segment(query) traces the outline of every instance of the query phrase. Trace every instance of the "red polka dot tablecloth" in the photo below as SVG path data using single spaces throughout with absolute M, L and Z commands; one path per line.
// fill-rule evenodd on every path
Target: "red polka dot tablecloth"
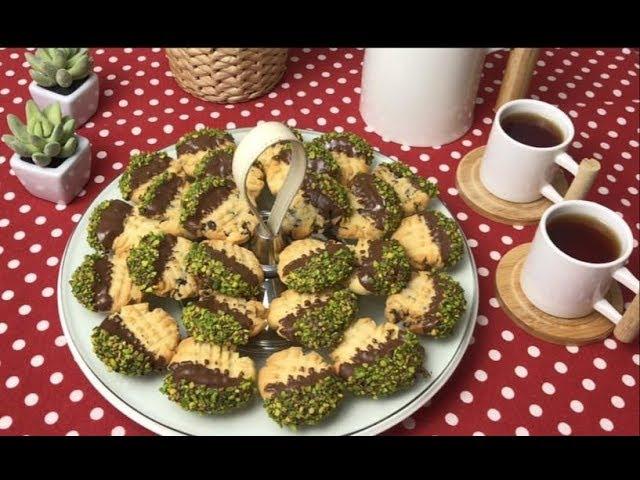
M 517 328 L 500 309 L 494 293 L 494 276 L 498 260 L 513 247 L 531 240 L 536 227 L 505 226 L 477 215 L 460 200 L 454 181 L 457 164 L 466 153 L 486 143 L 492 121 L 494 105 L 508 54 L 504 51 L 488 55 L 477 99 L 474 125 L 464 137 L 440 148 L 412 148 L 386 141 L 365 125 L 358 111 L 363 49 L 291 49 L 288 70 L 279 86 L 264 98 L 236 105 L 218 105 L 200 101 L 181 90 L 172 77 L 162 49 L 125 49 L 91 49 L 101 86 L 99 112 L 77 132 L 91 140 L 93 155 L 92 177 L 80 197 L 65 208 L 28 195 L 9 168 L 10 149 L 0 143 L 0 435 L 151 435 L 115 409 L 93 388 L 72 359 L 57 315 L 56 286 L 59 262 L 66 243 L 75 226 L 95 196 L 122 171 L 132 153 L 171 145 L 183 133 L 206 125 L 221 128 L 250 127 L 262 120 L 278 120 L 297 127 L 329 131 L 351 130 L 363 136 L 381 152 L 412 165 L 420 174 L 438 181 L 442 197 L 466 233 L 477 264 L 480 287 L 480 304 L 473 341 L 454 375 L 431 402 L 386 433 L 398 435 L 639 435 L 639 344 L 625 345 L 611 338 L 582 347 L 548 345 Z M 616 210 L 632 228 L 635 241 L 629 269 L 638 274 L 639 192 L 639 52 L 634 49 L 542 49 L 529 96 L 558 105 L 575 123 L 576 135 L 569 151 L 575 158 L 594 157 L 602 163 L 601 173 L 588 198 Z M 23 116 L 30 80 L 24 59 L 24 49 L 1 49 L 0 54 L 0 126 L 5 133 L 7 113 Z

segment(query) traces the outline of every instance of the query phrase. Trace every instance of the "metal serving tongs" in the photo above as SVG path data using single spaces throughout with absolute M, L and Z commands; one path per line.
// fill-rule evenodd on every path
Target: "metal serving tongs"
M 271 303 L 284 289 L 277 273 L 278 255 L 284 245 L 280 231 L 283 219 L 302 183 L 306 170 L 306 157 L 302 143 L 284 124 L 277 122 L 265 122 L 249 131 L 236 148 L 232 165 L 233 177 L 241 197 L 246 201 L 259 220 L 258 228 L 251 241 L 250 247 L 260 262 L 264 273 L 264 290 L 263 305 L 268 308 Z M 280 142 L 289 142 L 291 146 L 290 167 L 284 183 L 276 196 L 270 211 L 260 211 L 258 207 L 246 192 L 246 181 L 250 169 L 258 157 L 269 147 Z M 243 350 L 253 354 L 268 354 L 290 346 L 289 342 L 279 337 L 267 327 L 267 331 L 254 338 Z

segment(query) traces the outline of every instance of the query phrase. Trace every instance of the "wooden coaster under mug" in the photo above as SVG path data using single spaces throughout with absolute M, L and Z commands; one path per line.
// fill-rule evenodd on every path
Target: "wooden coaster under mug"
M 480 166 L 485 147 L 481 146 L 468 153 L 459 163 L 456 174 L 456 186 L 463 201 L 472 209 L 481 215 L 495 221 L 508 224 L 531 225 L 537 223 L 546 209 L 553 205 L 551 201 L 544 197 L 529 203 L 515 203 L 498 198 L 485 188 L 480 179 Z M 551 185 L 562 194 L 565 200 L 583 198 L 589 191 L 600 169 L 600 163 L 594 159 L 584 159 L 579 165 L 578 172 L 570 187 L 560 170 Z
M 614 324 L 601 314 L 595 311 L 583 317 L 570 319 L 555 317 L 544 312 L 535 307 L 526 297 L 520 285 L 520 276 L 524 262 L 529 252 L 531 243 L 516 246 L 501 258 L 496 271 L 496 296 L 501 307 L 515 323 L 530 334 L 547 342 L 564 345 L 581 345 L 591 343 L 608 337 L 614 329 Z M 623 312 L 623 300 L 620 287 L 614 282 L 606 298 L 619 312 Z

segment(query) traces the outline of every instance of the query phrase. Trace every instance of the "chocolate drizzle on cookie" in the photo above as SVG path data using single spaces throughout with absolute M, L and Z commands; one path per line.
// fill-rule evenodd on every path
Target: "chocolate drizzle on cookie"
M 417 323 L 421 328 L 423 332 L 427 332 L 436 327 L 440 323 L 441 319 L 438 315 L 444 296 L 445 288 L 441 285 L 437 275 L 432 278 L 434 292 L 427 310 Z M 405 320 L 405 326 L 410 327 L 412 322 L 407 323 Z
M 228 370 L 222 371 L 218 368 L 208 368 L 207 366 L 190 361 L 185 361 L 169 365 L 175 384 L 183 380 L 212 388 L 225 388 L 239 385 L 244 377 L 231 377 Z
M 178 142 L 176 149 L 178 156 L 186 154 L 193 154 L 202 151 L 217 148 L 226 144 L 233 143 L 233 137 L 227 133 L 223 135 L 209 135 L 203 132 L 199 134 L 195 134 L 190 137 Z
M 376 264 L 383 259 L 383 240 L 378 239 L 368 241 L 368 251 L 366 256 L 360 260 L 360 266 L 357 270 L 358 279 L 363 288 L 374 294 L 377 290 L 375 281 L 376 271 Z M 396 271 L 397 274 L 400 275 L 400 271 Z
M 113 303 L 113 299 L 109 293 L 112 277 L 112 264 L 107 257 L 101 257 L 94 260 L 93 266 L 94 276 L 94 281 L 92 287 L 94 298 L 93 302 L 96 311 L 107 311 L 111 309 Z
M 375 225 L 378 230 L 384 230 L 385 226 L 386 212 L 386 204 L 385 200 L 376 187 L 373 175 L 366 173 L 359 173 L 353 178 L 351 186 L 351 192 L 355 195 L 362 206 L 357 212 L 372 219 Z
M 289 376 L 286 382 L 281 382 L 266 384 L 264 391 L 270 394 L 276 395 L 284 391 L 301 388 L 307 386 L 313 385 L 325 378 L 333 375 L 331 368 L 327 368 L 318 372 L 313 367 L 308 370 L 306 376 L 303 369 L 303 373 L 294 378 L 291 374 Z
M 232 177 L 232 171 L 233 153 L 226 150 L 217 150 L 208 154 L 202 161 L 206 161 L 206 165 L 202 171 L 202 175 L 216 176 L 224 178 Z
M 302 194 L 305 199 L 318 210 L 319 214 L 332 225 L 337 225 L 348 213 L 347 209 L 334 198 L 321 188 L 322 183 L 321 180 L 314 180 L 313 175 L 305 175 L 301 188 Z
M 330 151 L 338 153 L 342 153 L 350 157 L 355 157 L 359 155 L 359 153 L 354 146 L 347 137 L 338 137 L 338 136 L 328 140 L 324 144 L 325 148 L 326 148 Z
M 153 177 L 166 171 L 172 161 L 172 158 L 165 154 L 156 153 L 150 155 L 153 155 L 153 159 L 146 164 L 142 165 L 135 169 L 130 173 L 130 179 L 131 191 L 135 190 L 140 186 L 152 179 Z
M 169 179 L 157 186 L 150 201 L 147 204 L 140 208 L 140 213 L 146 217 L 151 218 L 159 216 L 164 214 L 168 207 L 175 197 L 180 187 L 183 183 L 183 179 L 176 175 L 171 175 Z
M 117 337 L 124 341 L 133 347 L 135 351 L 142 353 L 147 359 L 154 370 L 160 370 L 166 367 L 166 360 L 162 357 L 156 358 L 152 353 L 148 351 L 138 338 L 127 328 L 120 316 L 116 314 L 108 317 L 100 324 L 100 328 L 108 333 Z
M 161 278 L 162 274 L 173 254 L 173 249 L 177 241 L 177 237 L 170 234 L 164 234 L 157 247 L 157 252 L 158 254 L 154 262 L 154 269 L 156 273 L 156 278 L 154 284 Z
M 244 313 L 232 307 L 223 301 L 218 300 L 217 298 L 209 296 L 200 299 L 194 304 L 197 306 L 205 309 L 211 312 L 221 312 L 230 316 L 243 328 L 250 331 L 253 327 L 253 321 Z
M 317 310 L 322 309 L 331 299 L 331 295 L 325 299 L 318 298 L 311 301 L 308 300 L 301 306 L 293 312 L 286 315 L 279 320 L 279 326 L 278 333 L 286 339 L 293 342 L 296 341 L 294 325 L 297 320 L 303 315 L 312 310 Z
M 438 224 L 440 220 L 436 214 L 432 211 L 429 210 L 422 213 L 421 214 L 427 227 L 429 228 L 430 234 L 434 242 L 438 245 L 443 263 L 448 258 L 451 251 L 452 245 L 451 238 L 443 228 Z
M 199 197 L 197 206 L 193 214 L 185 220 L 183 226 L 190 234 L 197 235 L 201 227 L 203 218 L 216 209 L 225 201 L 228 199 L 232 192 L 234 187 L 232 185 L 226 184 L 227 185 L 214 186 L 205 192 Z M 212 225 L 212 229 L 215 229 L 215 225 Z
M 106 209 L 101 212 L 100 219 L 96 228 L 95 233 L 99 243 L 108 251 L 112 248 L 114 240 L 123 232 L 126 218 L 131 214 L 132 206 L 125 202 L 116 199 L 111 201 Z
M 232 257 L 228 256 L 224 250 L 216 250 L 205 244 L 201 244 L 211 259 L 218 261 L 228 270 L 239 275 L 243 281 L 249 285 L 258 285 L 260 282 L 258 276 L 249 268 Z
M 390 354 L 394 350 L 404 343 L 403 337 L 405 332 L 399 330 L 397 337 L 393 338 L 394 331 L 388 331 L 386 340 L 380 344 L 376 339 L 364 349 L 358 348 L 349 361 L 341 364 L 338 372 L 341 378 L 347 379 L 353 375 L 357 367 L 366 364 L 373 364 L 379 359 Z
M 326 250 L 331 255 L 335 255 L 338 251 L 349 248 L 342 243 L 331 240 L 329 240 L 322 247 L 312 251 L 295 259 L 283 267 L 283 275 L 287 275 L 293 271 L 306 265 L 310 257 L 321 253 Z

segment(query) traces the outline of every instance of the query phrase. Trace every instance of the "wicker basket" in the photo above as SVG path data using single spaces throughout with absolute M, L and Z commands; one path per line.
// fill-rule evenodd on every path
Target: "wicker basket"
M 287 49 L 283 48 L 167 48 L 166 51 L 170 67 L 177 82 L 183 89 L 197 97 L 208 101 L 222 103 L 236 103 L 250 100 L 263 95 L 272 89 L 281 78 L 286 69 Z

